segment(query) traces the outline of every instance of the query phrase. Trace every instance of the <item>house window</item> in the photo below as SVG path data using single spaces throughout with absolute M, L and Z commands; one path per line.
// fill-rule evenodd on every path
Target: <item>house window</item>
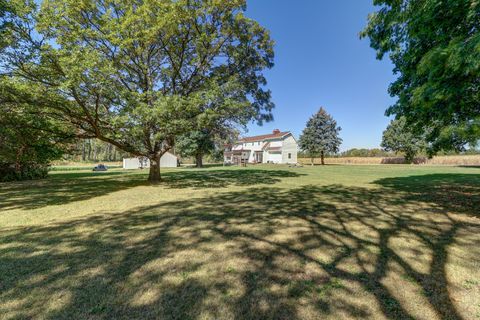
M 291 153 L 288 153 L 288 159 L 291 159 L 292 155 Z

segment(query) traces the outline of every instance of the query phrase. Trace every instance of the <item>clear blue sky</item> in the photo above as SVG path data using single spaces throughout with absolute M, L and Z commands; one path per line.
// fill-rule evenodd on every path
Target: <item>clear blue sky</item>
M 342 150 L 357 147 L 371 148 L 380 146 L 382 133 L 390 120 L 384 116 L 385 109 L 395 101 L 387 92 L 389 84 L 394 78 L 390 61 L 376 61 L 374 50 L 370 48 L 367 38 L 360 40 L 358 35 L 366 23 L 368 13 L 375 11 L 371 0 L 248 0 L 247 15 L 269 29 L 275 42 L 275 67 L 267 72 L 268 87 L 272 92 L 273 100 L 276 105 L 274 112 L 274 121 L 260 127 L 255 124 L 249 125 L 248 135 L 267 133 L 275 128 L 292 131 L 296 137 L 300 135 L 309 117 L 322 106 L 334 117 L 342 128 L 341 136 L 343 140 Z

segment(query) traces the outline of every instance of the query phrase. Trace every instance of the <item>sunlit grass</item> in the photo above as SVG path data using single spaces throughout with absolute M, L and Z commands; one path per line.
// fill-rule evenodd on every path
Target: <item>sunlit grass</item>
M 48 180 L 0 184 L 0 319 L 34 318 L 43 319 L 311 319 L 397 318 L 436 319 L 474 319 L 480 312 L 480 169 L 473 168 L 402 166 L 338 166 L 291 168 L 280 166 L 251 166 L 247 168 L 168 169 L 163 172 L 164 182 L 158 186 L 145 183 L 147 172 L 114 170 L 104 173 L 94 173 L 90 171 L 52 172 Z

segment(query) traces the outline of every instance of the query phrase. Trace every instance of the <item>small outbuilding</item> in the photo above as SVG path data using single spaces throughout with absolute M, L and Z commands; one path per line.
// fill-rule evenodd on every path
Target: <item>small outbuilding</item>
M 150 168 L 150 162 L 148 158 L 144 157 L 137 157 L 133 158 L 123 158 L 123 169 L 139 169 Z M 171 168 L 178 167 L 179 162 L 178 157 L 171 153 L 167 152 L 161 157 L 160 162 L 160 168 Z

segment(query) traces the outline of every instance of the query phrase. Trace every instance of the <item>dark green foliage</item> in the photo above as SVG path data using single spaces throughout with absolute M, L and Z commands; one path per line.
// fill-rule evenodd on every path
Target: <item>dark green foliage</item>
M 52 120 L 50 116 L 37 111 L 36 106 L 25 104 L 6 102 L 9 99 L 8 94 L 0 85 L 0 181 L 21 180 L 44 178 L 48 172 L 47 167 L 50 161 L 60 158 L 67 149 L 72 138 L 73 134 L 65 127 L 57 122 Z
M 6 44 L 4 38 L 5 40 L 5 35 L 4 33 L 6 28 L 6 24 L 5 17 L 7 13 L 7 4 L 5 0 L 0 0 L 0 49 L 4 47 Z
M 379 60 L 388 53 L 395 66 L 394 72 L 399 75 L 397 79 L 390 87 L 390 94 L 398 98 L 397 102 L 387 110 L 387 115 L 405 116 L 407 121 L 419 135 L 429 131 L 427 137 L 433 152 L 443 149 L 451 149 L 462 150 L 467 143 L 476 142 L 480 136 L 480 2 L 476 0 L 426 0 L 408 1 L 374 0 L 375 4 L 380 7 L 378 11 L 370 16 L 368 25 L 361 35 L 370 38 L 372 48 L 376 49 Z
M 203 167 L 203 156 L 212 154 L 215 150 L 215 143 L 213 134 L 207 130 L 197 130 L 181 136 L 176 140 L 176 151 L 183 157 L 195 157 L 196 167 Z
M 378 148 L 368 149 L 362 148 L 360 149 L 355 148 L 344 151 L 339 155 L 342 157 L 387 157 L 392 156 L 392 153 Z
M 396 120 L 392 120 L 388 127 L 383 133 L 382 143 L 381 146 L 387 151 L 391 151 L 404 154 L 405 159 L 407 163 L 412 163 L 415 157 L 418 153 L 423 152 L 427 149 L 427 145 L 423 137 L 419 137 L 413 132 L 410 129 L 405 118 L 403 117 Z
M 333 118 L 321 107 L 318 112 L 310 118 L 299 140 L 299 146 L 302 151 L 308 153 L 312 158 L 316 156 L 320 155 L 322 159 L 322 164 L 324 164 L 324 156 L 328 153 L 337 153 L 342 142 L 342 139 L 338 136 L 341 129 Z
M 32 163 L 22 164 L 21 168 L 15 168 L 15 165 L 11 163 L 0 163 L 0 182 L 16 181 L 27 180 L 33 180 L 46 178 L 49 170 L 48 165 L 44 164 L 40 164 Z

